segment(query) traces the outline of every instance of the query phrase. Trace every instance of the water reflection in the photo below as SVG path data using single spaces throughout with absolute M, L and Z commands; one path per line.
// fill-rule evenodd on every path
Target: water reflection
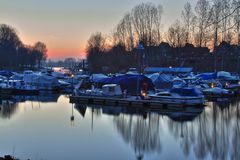
M 18 104 L 11 100 L 0 100 L 0 117 L 3 119 L 10 119 L 13 114 L 16 113 L 17 107 L 18 109 Z
M 210 155 L 211 159 L 222 159 L 220 160 L 229 159 L 240 159 L 239 153 L 238 155 L 237 149 L 240 145 L 238 136 L 240 132 L 239 131 L 239 104 L 235 99 L 230 102 L 219 103 L 210 103 L 203 113 L 195 120 L 191 122 L 187 123 L 183 123 L 179 124 L 173 121 L 168 120 L 168 126 L 170 131 L 174 136 L 175 138 L 180 139 L 180 144 L 186 157 L 188 157 L 191 149 L 192 149 L 197 159 L 205 159 Z
M 38 96 L 13 96 L 5 98 L 0 99 L 0 117 L 4 119 L 8 118 L 9 120 L 15 113 L 16 115 L 19 105 L 20 101 L 22 103 L 28 101 L 30 101 L 33 109 L 34 109 L 32 102 L 38 102 L 38 108 L 40 108 L 40 102 L 43 103 L 57 102 L 60 95 L 61 94 L 56 94 L 46 95 L 42 94 Z
M 57 102 L 60 96 L 60 94 L 47 94 L 41 93 L 40 95 L 36 96 L 14 96 L 14 99 L 19 102 L 23 102 L 27 101 L 38 102 L 44 103 Z
M 118 159 L 130 159 L 175 159 L 173 158 L 186 159 L 240 159 L 240 154 L 238 150 L 240 146 L 240 116 L 239 99 L 228 100 L 224 99 L 214 102 L 209 102 L 205 108 L 200 108 L 188 107 L 175 112 L 165 110 L 141 108 L 131 108 L 115 106 L 70 105 L 67 97 L 63 96 L 58 100 L 59 95 L 53 95 L 46 97 L 45 95 L 36 97 L 12 97 L 5 100 L 0 100 L 0 120 L 4 121 L 6 119 L 13 120 L 12 123 L 6 123 L 6 125 L 2 125 L 0 135 L 5 137 L 7 133 L 14 133 L 16 128 L 20 137 L 14 140 L 13 144 L 21 138 L 24 142 L 18 142 L 18 146 L 23 146 L 28 138 L 34 135 L 31 140 L 35 142 L 39 137 L 43 138 L 37 143 L 42 144 L 42 150 L 46 148 L 46 157 L 52 154 L 51 148 L 57 147 L 59 145 L 48 148 L 48 146 L 54 144 L 50 142 L 53 137 L 58 137 L 57 142 L 67 147 L 61 150 L 60 147 L 59 152 L 65 151 L 69 146 L 75 146 L 66 152 L 70 155 L 72 155 L 72 159 L 79 159 L 80 152 L 73 149 L 77 148 L 86 152 L 89 150 L 97 155 L 103 152 L 103 155 L 108 155 L 109 151 L 115 155 L 118 152 L 125 156 Z M 23 112 L 22 106 L 31 107 L 31 102 L 41 102 L 40 105 L 44 105 L 44 109 L 36 112 L 31 109 L 27 112 Z M 94 151 L 103 145 L 116 146 L 108 150 Z M 0 146 L 1 150 L 10 142 L 7 141 Z M 86 124 L 91 126 L 91 131 L 88 130 Z M 37 148 L 30 150 L 33 152 L 38 152 Z M 35 143 L 32 143 L 30 149 L 35 147 Z M 16 113 L 23 114 L 22 116 L 15 116 Z M 71 124 L 75 128 L 69 127 L 69 119 Z M 89 155 L 85 155 L 85 159 L 89 159 Z M 25 124 L 29 127 L 22 128 Z M 45 137 L 49 142 L 44 142 Z M 130 157 L 129 152 L 135 157 Z M 108 142 L 109 136 L 111 136 L 111 140 Z M 99 159 L 107 159 L 108 157 L 101 158 Z M 176 158 L 171 156 L 175 154 Z M 27 128 L 28 132 L 24 132 Z M 15 133 L 12 137 L 14 139 Z M 42 132 L 42 134 L 37 133 Z
M 88 106 L 80 105 L 74 106 L 84 118 L 87 108 L 93 110 L 97 108 L 98 116 L 102 114 L 113 116 L 113 124 L 125 143 L 131 146 L 138 160 L 139 159 L 143 159 L 145 155 L 150 155 L 155 153 L 160 154 L 166 144 L 162 144 L 161 140 L 163 137 L 162 133 L 167 132 L 176 139 L 176 143 L 179 142 L 179 148 L 182 152 L 185 158 L 189 158 L 193 152 L 195 159 L 240 159 L 240 153 L 237 151 L 240 146 L 240 128 L 239 124 L 240 118 L 239 99 L 230 100 L 223 100 L 216 102 L 209 102 L 206 108 L 190 108 L 180 111 L 172 113 L 170 112 L 136 108 L 112 107 Z
M 160 153 L 161 151 L 161 143 L 159 129 L 159 116 L 155 115 L 151 115 L 146 119 L 145 117 L 141 116 L 125 116 L 121 114 L 120 116 L 116 117 L 114 117 L 114 125 L 116 126 L 117 130 L 127 144 L 130 144 L 134 151 L 137 157 L 138 160 L 143 159 L 144 155 L 145 154 L 149 154 L 153 152 L 157 152 Z
M 159 110 L 155 109 L 155 110 L 140 108 L 133 108 L 114 106 L 105 106 L 81 105 L 77 104 L 79 105 L 75 105 L 76 110 L 84 117 L 87 108 L 90 108 L 94 114 L 94 115 L 101 116 L 101 114 L 110 115 L 108 116 L 113 116 L 113 124 L 116 128 L 117 131 L 122 138 L 125 143 L 131 146 L 135 154 L 137 159 L 144 159 L 144 155 L 148 154 L 149 155 L 155 153 L 160 154 L 162 149 L 161 138 L 161 132 L 164 128 L 160 124 L 166 121 L 166 117 L 169 117 L 171 122 L 175 125 L 175 124 L 179 124 L 178 122 L 190 121 L 197 117 L 203 110 L 203 108 L 196 108 L 190 107 L 180 111 L 172 113 L 167 110 Z M 183 125 L 177 125 L 177 127 L 182 126 Z M 93 111 L 98 111 L 94 113 Z M 171 126 L 171 123 L 168 124 Z

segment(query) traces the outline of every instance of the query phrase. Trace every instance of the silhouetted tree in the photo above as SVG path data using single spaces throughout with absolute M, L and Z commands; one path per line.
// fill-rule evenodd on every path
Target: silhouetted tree
M 198 0 L 196 5 L 195 8 L 196 15 L 197 21 L 197 25 L 196 23 L 197 29 L 197 33 L 195 37 L 196 38 L 196 42 L 197 46 L 202 47 L 203 43 L 204 43 L 206 47 L 207 33 L 207 29 L 208 25 L 210 22 L 210 14 L 209 16 L 210 10 L 210 5 L 208 0 Z
M 8 25 L 4 24 L 1 24 L 0 27 L 0 64 L 2 67 L 11 66 L 16 66 L 17 58 L 17 50 L 22 44 L 18 36 L 17 35 L 16 30 L 12 27 Z
M 123 46 L 126 50 L 132 50 L 134 47 L 134 40 L 133 29 L 132 18 L 130 14 L 131 13 L 127 13 L 119 23 L 116 28 L 116 30 L 113 35 L 113 40 L 114 45 L 119 45 Z
M 103 66 L 101 60 L 102 55 L 105 49 L 105 45 L 106 39 L 100 32 L 96 32 L 95 34 L 91 35 L 87 43 L 87 49 L 86 47 L 87 55 L 87 57 L 90 70 L 101 71 L 102 68 L 101 67 Z
M 189 43 L 193 42 L 191 40 L 191 31 L 193 27 L 194 23 L 194 19 L 195 19 L 194 13 L 193 13 L 191 4 L 188 1 L 184 6 L 184 8 L 182 12 L 183 24 L 184 24 L 185 32 L 185 43 Z
M 47 49 L 46 45 L 42 42 L 36 42 L 32 49 L 32 53 L 35 58 L 39 68 L 40 66 L 41 68 L 41 61 L 45 61 L 47 57 Z
M 240 8 L 239 8 L 234 12 L 233 17 L 233 21 L 235 25 L 234 30 L 234 31 L 236 34 L 236 41 L 239 46 L 240 42 Z M 233 0 L 232 4 L 233 8 L 238 8 L 236 7 L 240 6 L 240 0 Z
M 46 60 L 47 56 L 47 51 L 46 46 L 45 44 L 41 42 L 37 42 L 34 47 L 29 46 L 25 46 L 21 41 L 17 34 L 16 30 L 12 27 L 8 25 L 4 24 L 0 24 L 0 68 L 15 68 L 34 67 L 38 62 L 39 66 L 42 60 Z
M 154 36 L 153 34 L 159 31 L 161 16 L 161 7 L 157 7 L 152 3 L 142 3 L 142 4 L 135 6 L 132 10 L 132 15 L 134 27 L 137 34 L 138 41 L 137 43 L 141 42 L 145 45 L 143 46 L 150 46 L 156 44 L 156 42 L 154 42 Z M 158 27 L 156 31 L 156 26 Z
M 177 20 L 174 22 L 175 23 L 170 26 L 172 27 L 169 27 L 168 34 L 168 40 L 169 44 L 173 47 L 178 47 L 183 46 L 185 42 L 184 39 L 184 33 L 185 33 L 184 29 L 181 25 L 179 20 Z
M 185 3 L 182 13 L 182 19 L 176 21 L 168 28 L 167 32 L 163 34 L 161 31 L 161 21 L 163 10 L 162 5 L 156 5 L 153 3 L 142 3 L 136 6 L 121 19 L 110 37 L 113 39 L 108 39 L 100 33 L 93 34 L 88 41 L 87 50 L 88 55 L 87 55 L 90 71 L 99 72 L 104 68 L 110 72 L 126 71 L 130 67 L 137 67 L 137 60 L 139 56 L 136 51 L 136 47 L 141 41 L 144 46 L 145 59 L 147 66 L 174 66 L 181 67 L 185 66 L 192 67 L 197 71 L 212 71 L 216 68 L 219 68 L 218 64 L 222 64 L 222 68 L 231 71 L 240 72 L 232 66 L 239 64 L 239 47 L 233 44 L 234 41 L 233 36 L 238 45 L 240 42 L 240 4 L 239 0 L 198 0 L 193 10 L 190 3 Z M 218 46 L 224 41 L 224 39 L 231 49 L 222 51 L 224 49 Z M 213 50 L 225 54 L 220 54 L 218 53 L 214 54 Z M 163 40 L 169 43 L 162 43 Z M 105 46 L 111 46 L 107 48 L 107 50 Z

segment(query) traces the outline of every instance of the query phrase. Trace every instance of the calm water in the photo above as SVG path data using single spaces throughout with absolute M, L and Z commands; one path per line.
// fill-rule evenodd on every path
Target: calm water
M 13 154 L 17 157 L 22 159 L 41 160 L 54 160 L 78 159 L 95 160 L 99 159 L 106 160 L 132 160 L 141 159 L 148 160 L 171 159 L 240 159 L 240 152 L 238 152 L 240 145 L 240 110 L 236 99 L 230 102 L 214 103 L 210 103 L 203 109 L 190 109 L 189 112 L 184 114 L 180 112 L 172 114 L 155 110 L 154 111 L 116 107 L 105 107 L 80 105 L 74 106 L 69 103 L 69 99 L 65 96 L 54 95 L 50 97 L 18 97 L 14 100 L 8 101 L 0 101 L 1 105 L 0 116 L 0 156 L 7 154 Z M 75 121 L 70 121 L 73 114 Z

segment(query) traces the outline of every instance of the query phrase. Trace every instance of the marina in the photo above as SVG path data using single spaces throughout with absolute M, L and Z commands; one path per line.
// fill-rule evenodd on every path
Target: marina
M 39 0 L 0 0 L 0 160 L 160 160 L 240 160 L 240 0 L 162 0 L 118 1 L 106 0 L 102 1 L 96 0 L 87 1 L 81 0 Z
M 91 74 L 87 75 L 83 74 L 71 73 L 58 77 L 62 72 L 56 72 L 52 69 L 48 68 L 47 81 L 46 78 L 46 72 L 40 71 L 29 71 L 21 73 L 12 72 L 13 76 L 4 78 L 2 74 L 1 86 L 0 111 L 0 125 L 2 129 L 0 132 L 0 136 L 4 136 L 9 135 L 8 141 L 3 141 L 2 146 L 0 143 L 0 156 L 9 155 L 22 159 L 56 159 L 63 160 L 70 157 L 77 157 L 81 154 L 86 159 L 96 159 L 95 155 L 84 154 L 86 149 L 97 150 L 96 146 L 107 145 L 112 154 L 106 154 L 109 152 L 101 150 L 100 158 L 107 159 L 143 159 L 148 160 L 162 158 L 170 159 L 180 157 L 183 159 L 196 159 L 200 158 L 211 159 L 215 156 L 222 156 L 209 152 L 199 154 L 194 148 L 198 145 L 195 141 L 190 141 L 190 136 L 195 136 L 199 137 L 201 132 L 208 141 L 219 134 L 213 129 L 217 127 L 220 131 L 225 132 L 222 123 L 227 126 L 237 125 L 239 108 L 240 103 L 238 93 L 238 76 L 232 76 L 230 73 L 220 72 L 219 76 L 208 78 L 202 78 L 200 73 L 194 74 L 193 72 L 189 75 L 180 74 L 176 75 L 159 74 L 145 75 L 134 72 L 119 75 Z M 38 93 L 28 92 L 24 94 L 23 90 L 19 94 L 6 92 L 12 90 L 25 89 L 24 85 L 29 86 L 38 91 Z M 175 139 L 178 141 L 170 145 L 179 153 L 175 156 L 171 156 L 168 144 Z M 223 122 L 222 118 L 227 112 L 231 113 L 228 118 L 235 119 L 234 122 Z M 228 138 L 237 138 L 234 131 L 230 131 L 231 137 L 225 137 L 226 142 L 231 140 Z M 13 130 L 18 130 L 20 140 L 15 139 Z M 182 149 L 182 143 L 193 147 Z M 210 126 L 206 119 L 211 119 L 213 126 Z M 230 152 L 224 152 L 226 157 L 230 157 Z M 115 137 L 108 143 L 108 136 Z M 31 143 L 27 145 L 24 143 L 30 138 Z M 67 149 L 67 153 L 59 154 L 59 152 Z M 207 132 L 208 129 L 212 130 L 213 136 Z M 57 147 L 58 142 L 66 145 Z M 20 127 L 21 125 L 28 127 L 24 129 Z M 76 147 L 81 149 L 76 153 Z M 211 149 L 218 149 L 215 145 Z M 234 86 L 234 90 L 230 88 L 229 86 Z M 42 88 L 45 84 L 48 88 Z M 165 138 L 169 141 L 160 140 Z M 168 149 L 162 151 L 163 147 Z M 231 77 L 231 81 L 226 80 Z M 201 124 L 204 128 L 199 128 Z M 142 146 L 147 144 L 147 148 Z M 216 114 L 219 118 L 215 119 Z M 7 144 L 8 149 L 4 148 Z M 190 131 L 192 135 L 188 135 Z M 118 154 L 118 158 L 114 157 Z

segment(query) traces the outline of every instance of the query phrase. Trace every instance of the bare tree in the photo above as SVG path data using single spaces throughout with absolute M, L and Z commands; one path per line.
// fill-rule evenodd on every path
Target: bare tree
M 87 53 L 87 57 L 90 70 L 93 70 L 97 72 L 101 71 L 102 63 L 104 62 L 101 62 L 102 57 L 102 53 L 105 51 L 105 47 L 106 37 L 101 34 L 103 33 L 99 32 L 95 32 L 97 33 L 92 34 L 89 39 L 87 43 L 87 47 L 86 49 Z
M 154 22 L 156 21 L 157 13 L 158 15 L 158 10 L 156 6 L 152 3 L 143 3 L 133 8 L 132 13 L 133 22 L 136 33 L 137 33 L 139 43 L 141 41 L 144 45 L 149 46 L 155 43 L 153 41 Z
M 185 30 L 185 43 L 191 43 L 191 30 L 192 26 L 194 23 L 194 16 L 191 5 L 188 1 L 184 6 L 184 8 L 182 12 L 182 16 Z
M 178 20 L 176 20 L 169 28 L 167 36 L 168 44 L 169 42 L 170 46 L 174 47 L 178 47 L 183 46 L 184 42 L 185 44 L 184 39 L 184 33 L 185 33 L 184 29 L 181 25 L 180 21 Z
M 198 1 L 195 8 L 196 16 L 197 20 L 197 29 L 198 29 L 196 37 L 197 46 L 203 47 L 202 46 L 202 45 L 205 41 L 205 45 L 206 47 L 207 37 L 207 28 L 210 21 L 210 14 L 209 16 L 210 10 L 210 6 L 209 1 L 205 0 L 198 0 Z
M 232 4 L 233 8 L 237 8 L 233 15 L 233 21 L 235 25 L 235 30 L 237 42 L 238 45 L 240 45 L 240 7 L 239 9 L 240 4 L 240 0 L 233 0 Z
M 213 0 L 213 5 L 211 11 L 211 15 L 213 16 L 211 16 L 213 24 L 214 30 L 214 40 L 213 42 L 214 46 L 214 50 L 215 50 L 218 44 L 218 37 L 219 27 L 220 27 L 219 25 L 219 21 L 221 17 L 222 5 L 222 0 Z
M 92 34 L 89 39 L 87 43 L 87 52 L 89 53 L 91 52 L 98 53 L 102 51 L 104 51 L 105 47 L 106 38 L 103 36 L 101 32 L 97 32 L 93 34 Z
M 17 53 L 17 49 L 22 46 L 22 43 L 19 38 L 15 29 L 11 26 L 4 24 L 0 24 L 0 57 L 1 55 L 0 62 L 0 67 L 7 66 L 8 66 L 12 67 L 16 65 L 18 60 L 16 55 Z
M 229 15 L 231 7 L 230 4 L 230 0 L 222 0 L 221 3 L 222 3 L 221 6 L 221 17 L 227 17 L 223 19 L 221 23 L 222 31 L 222 41 L 230 41 L 228 40 L 229 38 L 229 32 L 228 27 L 231 25 L 229 25 L 231 22 L 231 17 L 226 16 Z
M 132 50 L 134 47 L 134 38 L 133 31 L 132 16 L 129 14 L 131 13 L 127 13 L 124 17 L 125 22 L 125 26 L 127 34 L 128 40 L 127 38 L 128 50 Z
M 120 22 L 117 26 L 113 36 L 114 40 L 114 45 L 120 45 L 124 47 L 125 47 L 126 50 L 132 50 L 134 47 L 134 37 L 133 32 L 132 19 L 130 14 L 128 13 L 127 13 Z
M 162 25 L 161 23 L 162 19 L 163 9 L 162 5 L 158 5 L 157 8 L 157 12 L 156 16 L 154 20 L 154 23 L 156 27 L 156 33 L 157 37 L 156 35 L 156 40 L 155 40 L 157 45 L 159 45 L 161 42 L 161 25 Z
M 32 53 L 35 57 L 37 61 L 38 67 L 42 66 L 41 65 L 41 61 L 45 61 L 47 57 L 47 49 L 46 45 L 42 42 L 36 42 L 34 46 L 33 45 L 33 49 Z
M 114 45 L 120 45 L 130 51 L 131 50 L 140 42 L 144 44 L 146 46 L 150 46 L 159 45 L 161 41 L 161 24 L 163 9 L 161 5 L 156 6 L 155 4 L 151 3 L 142 3 L 132 8 L 131 13 L 127 13 L 120 21 L 117 26 L 113 34 L 113 41 Z

